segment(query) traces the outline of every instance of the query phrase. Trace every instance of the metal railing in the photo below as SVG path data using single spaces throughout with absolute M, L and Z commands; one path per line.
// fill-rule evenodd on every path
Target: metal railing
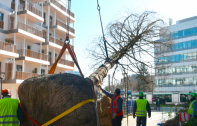
M 29 73 L 20 71 L 16 71 L 16 79 L 24 80 L 29 78 L 38 76 L 38 74 L 34 73 Z
M 28 3 L 27 4 L 27 10 L 28 10 L 37 15 L 41 17 L 42 17 L 42 12 Z M 19 11 L 24 11 L 25 9 L 25 4 L 20 4 L 18 10 Z
M 16 45 L 11 44 L 11 43 L 0 41 L 0 49 L 3 50 L 16 53 Z
M 0 19 L 0 28 L 4 29 L 4 21 L 1 21 Z
M 43 37 L 43 32 L 28 25 L 21 22 L 18 22 L 18 28 L 33 34 L 39 36 L 39 37 Z
M 26 48 L 24 52 L 24 49 L 18 49 L 17 52 L 21 58 L 21 56 L 24 56 L 30 57 L 43 60 L 47 61 L 48 59 L 47 60 L 48 55 L 33 51 L 27 49 Z M 25 55 L 24 53 L 25 51 Z

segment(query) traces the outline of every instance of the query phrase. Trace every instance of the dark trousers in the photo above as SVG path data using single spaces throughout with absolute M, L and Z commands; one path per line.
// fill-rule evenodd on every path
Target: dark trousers
M 137 117 L 137 126 L 142 126 L 140 125 L 145 126 L 146 126 L 146 119 L 148 118 L 144 117 Z
M 121 126 L 121 122 L 123 118 L 123 115 L 119 116 L 115 116 L 117 117 L 114 119 L 112 119 L 112 126 Z

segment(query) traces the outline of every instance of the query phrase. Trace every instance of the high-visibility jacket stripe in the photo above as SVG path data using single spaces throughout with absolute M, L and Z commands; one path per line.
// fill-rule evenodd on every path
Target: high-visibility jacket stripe
M 4 116 L 0 116 L 0 118 L 10 117 L 14 117 L 19 118 L 15 115 L 6 115 Z
M 0 124 L 4 124 L 11 123 L 17 123 L 18 124 L 20 122 L 16 121 L 10 121 L 8 122 L 0 122 Z

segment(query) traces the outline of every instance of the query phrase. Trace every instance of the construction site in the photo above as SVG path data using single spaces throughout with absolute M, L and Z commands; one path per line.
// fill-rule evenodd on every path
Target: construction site
M 197 108 L 196 94 L 197 90 L 196 62 L 197 56 L 197 40 L 193 40 L 197 34 L 197 24 L 195 27 L 188 25 L 197 22 L 197 16 L 179 20 L 174 25 L 171 18 L 167 26 L 163 19 L 154 11 L 132 12 L 124 13 L 114 21 L 109 20 L 104 11 L 109 5 L 100 0 L 94 0 L 94 8 L 91 12 L 89 8 L 93 7 L 92 1 L 85 7 L 79 15 L 75 14 L 76 9 L 80 13 L 81 1 L 76 4 L 76 0 L 0 0 L 0 77 L 1 83 L 0 112 L 0 126 L 142 126 L 196 126 Z M 88 37 L 96 35 L 87 46 L 85 50 L 88 58 L 81 58 L 83 45 L 80 43 L 83 39 L 85 33 Z M 114 2 L 114 8 L 120 7 L 118 3 Z M 92 72 L 84 72 L 85 66 Z M 178 54 L 187 49 L 188 51 L 183 54 Z M 77 21 L 84 21 L 78 26 Z M 21 111 L 21 117 L 19 117 L 19 108 Z M 93 18 L 86 20 L 86 16 Z M 94 22 L 95 27 L 89 22 Z M 107 75 L 109 83 L 107 84 Z M 14 107 L 10 107 L 12 103 Z

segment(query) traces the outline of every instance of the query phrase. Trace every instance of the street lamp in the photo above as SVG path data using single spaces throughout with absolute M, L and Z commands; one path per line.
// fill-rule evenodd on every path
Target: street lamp
M 0 74 L 1 84 L 1 91 L 2 89 L 2 82 L 3 78 Z M 2 95 L 0 95 L 0 99 L 2 99 Z

